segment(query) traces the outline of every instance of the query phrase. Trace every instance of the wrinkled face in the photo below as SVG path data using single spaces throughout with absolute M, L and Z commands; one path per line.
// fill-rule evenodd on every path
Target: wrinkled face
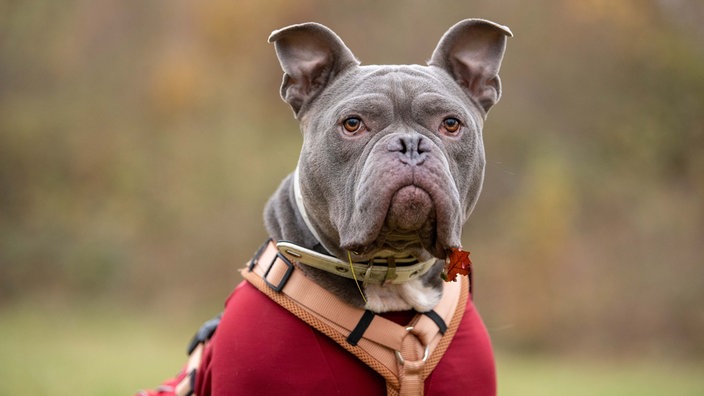
M 461 228 L 477 200 L 482 184 L 485 163 L 481 132 L 483 116 L 481 111 L 444 70 L 435 67 L 413 66 L 364 66 L 351 68 L 338 77 L 317 97 L 301 120 L 304 142 L 299 164 L 299 171 L 304 181 L 300 187 L 306 200 L 319 202 L 308 210 L 327 246 L 337 246 L 356 253 L 362 259 L 374 256 L 411 254 L 420 259 L 427 259 L 430 255 L 444 259 L 447 248 L 460 246 Z M 330 252 L 346 258 L 346 252 Z

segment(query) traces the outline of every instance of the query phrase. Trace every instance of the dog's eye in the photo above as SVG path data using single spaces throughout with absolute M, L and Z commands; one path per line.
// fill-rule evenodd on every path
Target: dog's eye
M 351 133 L 355 133 L 360 131 L 363 127 L 363 123 L 361 119 L 357 117 L 349 117 L 342 122 L 342 125 L 346 132 Z
M 461 126 L 461 122 L 456 118 L 452 117 L 449 117 L 444 119 L 441 126 L 443 130 L 449 133 L 455 133 L 459 130 Z

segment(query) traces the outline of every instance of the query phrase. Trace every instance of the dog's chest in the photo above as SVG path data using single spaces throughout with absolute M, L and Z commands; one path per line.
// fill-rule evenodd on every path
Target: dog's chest
M 285 394 L 386 395 L 385 379 L 327 337 L 312 328 L 268 298 L 246 282 L 238 286 L 228 300 L 224 315 L 212 341 L 209 362 L 204 362 L 207 370 L 201 384 L 208 384 L 209 389 L 202 389 L 198 394 L 230 394 L 233 389 L 239 390 L 238 394 Z M 470 301 L 458 331 L 448 351 L 425 383 L 425 394 L 465 394 L 468 388 L 473 390 L 472 394 L 485 395 L 495 394 L 495 380 L 493 358 L 488 335 L 476 311 Z M 402 314 L 388 318 L 402 323 L 410 318 L 412 314 Z

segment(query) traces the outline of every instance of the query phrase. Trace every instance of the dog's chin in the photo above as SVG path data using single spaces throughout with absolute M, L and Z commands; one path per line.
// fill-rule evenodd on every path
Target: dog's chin
M 384 227 L 375 239 L 366 242 L 340 246 L 343 250 L 352 253 L 354 260 L 362 262 L 374 259 L 395 257 L 393 258 L 407 258 L 412 257 L 420 261 L 428 260 L 432 257 L 444 258 L 444 256 L 437 256 L 433 250 L 427 248 L 429 242 L 425 242 L 416 234 L 400 233 L 389 230 Z
M 385 258 L 389 257 L 400 258 L 407 258 L 412 257 L 419 261 L 425 261 L 434 258 L 444 259 L 446 254 L 446 247 L 437 240 L 437 232 L 435 218 L 431 216 L 416 230 L 404 230 L 390 226 L 388 222 L 384 225 L 374 240 L 363 246 L 358 246 L 355 251 L 358 257 L 362 261 L 374 258 Z
M 355 235 L 341 235 L 341 247 L 355 254 L 357 260 L 364 261 L 368 259 L 393 256 L 399 258 L 413 257 L 422 262 L 431 258 L 445 259 L 449 248 L 458 246 L 459 232 L 453 229 L 454 222 L 450 214 L 455 212 L 448 204 L 446 199 L 438 199 L 439 193 L 432 194 L 419 186 L 411 184 L 403 186 L 391 193 L 387 205 L 377 205 L 381 212 L 366 214 L 382 221 L 369 221 L 365 223 L 365 230 L 354 229 Z
M 435 233 L 431 230 L 430 235 L 423 236 L 421 232 L 401 232 L 384 227 L 378 236 L 372 243 L 360 248 L 357 252 L 359 257 L 362 261 L 374 258 L 385 258 L 389 257 L 400 258 L 407 258 L 412 257 L 420 261 L 428 260 L 432 257 L 438 257 L 427 247 L 433 245 L 433 241 Z
M 358 259 L 363 260 L 387 257 L 405 258 L 412 257 L 420 261 L 424 261 L 433 257 L 444 259 L 450 244 L 446 241 L 439 240 L 439 235 L 451 235 L 447 232 L 438 232 L 441 225 L 436 216 L 436 207 L 430 195 L 423 189 L 410 185 L 399 189 L 391 198 L 380 230 L 365 243 L 345 248 L 356 253 Z

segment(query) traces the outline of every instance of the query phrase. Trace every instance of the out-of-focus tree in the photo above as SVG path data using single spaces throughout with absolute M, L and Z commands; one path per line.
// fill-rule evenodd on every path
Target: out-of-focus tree
M 301 139 L 289 109 L 277 96 L 282 73 L 266 37 L 275 28 L 312 19 L 336 29 L 363 63 L 424 63 L 445 28 L 465 17 L 484 17 L 510 26 L 514 32 L 502 70 L 504 96 L 487 121 L 485 136 L 489 163 L 485 191 L 464 235 L 476 263 L 477 302 L 497 343 L 518 348 L 665 353 L 699 357 L 704 355 L 704 271 L 700 244 L 704 234 L 704 27 L 704 6 L 698 1 L 509 1 L 498 3 L 398 1 L 165 1 L 136 2 L 71 0 L 59 2 L 28 1 L 0 2 L 0 306 L 33 297 L 76 300 L 103 298 L 130 303 L 189 305 L 218 304 L 237 280 L 236 270 L 265 237 L 260 215 L 264 202 L 282 177 L 294 167 Z

